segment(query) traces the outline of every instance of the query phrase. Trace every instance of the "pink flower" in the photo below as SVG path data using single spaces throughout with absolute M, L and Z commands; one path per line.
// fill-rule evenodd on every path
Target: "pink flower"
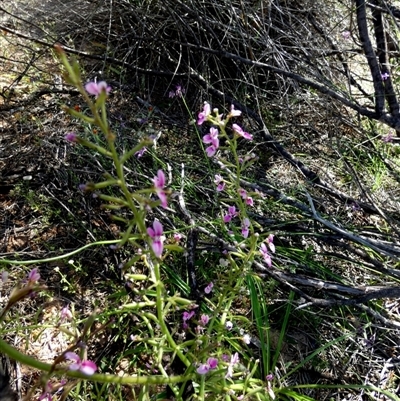
M 211 370 L 216 368 L 218 364 L 218 360 L 215 358 L 208 358 L 207 362 L 206 364 L 202 364 L 198 367 L 196 371 L 200 374 L 202 375 L 206 374 Z
M 384 72 L 386 73 L 382 73 L 381 76 L 382 80 L 384 80 L 384 81 L 388 79 L 390 75 L 388 74 L 390 73 Z
M 220 192 L 224 190 L 225 186 L 225 182 L 223 180 L 222 176 L 218 175 L 215 175 L 214 183 L 217 185 L 217 191 Z
M 70 132 L 66 134 L 64 138 L 65 138 L 66 141 L 74 143 L 77 142 L 77 138 L 78 138 L 75 132 Z
M 200 318 L 200 322 L 199 322 L 202 326 L 206 326 L 208 324 L 209 320 L 209 316 L 205 314 L 202 314 Z
M 194 316 L 195 312 L 195 311 L 186 312 L 186 310 L 183 314 L 183 318 L 182 316 L 183 321 L 185 321 L 189 320 Z
M 238 362 L 239 364 L 239 356 L 237 352 L 233 355 L 232 355 L 229 363 L 227 372 L 225 376 L 225 378 L 229 378 L 232 377 L 233 373 L 233 368 Z
M 270 249 L 272 253 L 275 253 L 275 245 L 273 244 L 274 236 L 273 234 L 270 234 L 267 238 L 266 240 L 267 244 Z
M 229 206 L 228 208 L 228 212 L 223 218 L 224 223 L 226 223 L 230 222 L 232 218 L 236 217 L 238 214 L 238 212 L 236 212 L 236 207 L 234 206 Z
M 212 127 L 210 130 L 209 134 L 203 136 L 203 142 L 206 144 L 211 144 L 210 146 L 206 148 L 206 150 L 208 157 L 212 157 L 216 152 L 219 146 L 218 130 L 216 128 Z
M 206 152 L 208 157 L 210 157 L 214 156 L 217 151 L 218 147 L 213 146 L 215 145 L 210 145 L 210 146 L 206 148 Z
M 151 245 L 154 253 L 157 258 L 160 258 L 162 254 L 163 250 L 163 240 L 164 242 L 163 233 L 163 227 L 161 223 L 157 220 L 156 219 L 153 223 L 153 227 L 151 228 L 152 227 L 147 228 L 147 232 L 149 236 L 150 236 L 152 240 L 152 244 Z
M 161 204 L 163 208 L 167 208 L 167 196 L 165 190 L 164 192 L 164 187 L 166 183 L 165 176 L 164 172 L 162 170 L 158 170 L 157 175 L 157 176 L 153 178 L 153 181 L 156 192 L 161 202 Z
M 97 369 L 97 367 L 95 363 L 89 360 L 84 360 L 82 361 L 79 356 L 75 353 L 71 352 L 66 352 L 65 354 L 65 358 L 74 362 L 70 365 L 69 366 L 69 370 L 75 371 L 79 371 L 84 374 L 89 375 L 90 375 L 94 374 Z
M 243 199 L 247 199 L 247 191 L 241 188 L 239 188 L 238 192 L 239 194 L 242 198 Z
M 35 284 L 38 280 L 39 282 L 40 277 L 41 277 L 38 271 L 38 268 L 33 268 L 28 274 L 28 283 L 33 284 Z
M 175 242 L 178 243 L 179 243 L 182 238 L 182 234 L 178 233 L 174 233 L 173 236 Z
M 186 92 L 184 88 L 183 89 L 181 85 L 176 85 L 175 90 L 171 90 L 169 93 L 169 98 L 180 97 L 182 97 L 185 93 Z
M 230 113 L 228 114 L 228 118 L 235 117 L 235 116 L 239 116 L 243 113 L 239 110 L 235 110 L 235 108 L 233 104 L 232 103 Z
M 208 358 L 207 362 L 210 367 L 210 369 L 214 369 L 216 368 L 218 364 L 218 360 L 215 358 Z
M 207 294 L 211 293 L 212 290 L 214 285 L 213 284 L 211 281 L 206 287 L 205 286 L 204 292 Z
M 246 203 L 246 205 L 253 206 L 254 206 L 254 202 L 252 197 L 247 197 L 245 201 Z
M 157 175 L 157 176 L 153 178 L 154 185 L 156 189 L 163 189 L 166 183 L 165 176 L 165 175 L 162 170 L 158 170 Z
M 232 127 L 233 131 L 238 135 L 248 140 L 252 140 L 253 138 L 254 137 L 250 134 L 244 131 L 239 125 L 235 124 L 233 124 Z
M 249 234 L 250 222 L 248 218 L 245 218 L 242 225 L 242 231 L 241 231 L 244 238 L 247 238 Z
M 60 320 L 62 321 L 67 320 L 71 320 L 73 316 L 68 306 L 66 306 L 61 310 L 60 315 Z
M 141 158 L 143 156 L 147 149 L 148 148 L 144 147 L 143 148 L 136 152 L 135 155 L 137 158 Z
M 203 142 L 207 144 L 211 144 L 210 143 L 217 147 L 219 146 L 219 141 L 218 136 L 219 134 L 218 129 L 217 129 L 213 127 L 209 129 L 211 130 L 210 131 L 208 135 L 203 136 Z
M 342 37 L 344 40 L 348 40 L 350 38 L 351 34 L 351 32 L 347 30 L 346 30 L 342 32 Z
M 203 107 L 203 111 L 198 114 L 198 119 L 197 123 L 198 125 L 202 125 L 208 118 L 211 113 L 211 108 L 209 103 L 205 102 Z
M 107 96 L 111 90 L 111 87 L 107 85 L 108 84 L 104 81 L 97 82 L 93 81 L 95 82 L 90 82 L 85 85 L 85 88 L 87 92 L 91 95 L 98 97 L 102 92 L 106 92 Z
M 262 243 L 260 247 L 260 251 L 262 256 L 263 256 L 264 260 L 269 267 L 273 266 L 272 265 L 272 262 L 271 257 L 268 252 L 267 246 L 263 243 Z

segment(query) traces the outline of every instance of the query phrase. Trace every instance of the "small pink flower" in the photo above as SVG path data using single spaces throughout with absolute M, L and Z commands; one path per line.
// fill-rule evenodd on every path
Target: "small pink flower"
M 235 217 L 238 215 L 238 212 L 236 212 L 236 207 L 234 206 L 230 206 L 228 207 L 228 211 L 227 213 L 223 218 L 224 223 L 228 223 L 229 222 Z
M 60 320 L 63 321 L 67 320 L 71 320 L 73 316 L 68 306 L 66 306 L 61 310 L 60 315 Z
M 205 149 L 208 157 L 213 157 L 217 151 L 218 148 L 213 145 L 211 145 Z
M 153 178 L 153 182 L 156 189 L 163 189 L 166 184 L 166 181 L 164 172 L 162 170 L 158 170 L 157 175 L 157 176 Z
M 184 88 L 183 89 L 181 85 L 176 85 L 175 90 L 171 90 L 169 93 L 169 98 L 180 97 L 182 97 L 185 93 L 186 92 Z
M 209 320 L 209 316 L 205 314 L 202 314 L 200 318 L 200 322 L 199 322 L 202 326 L 206 326 L 208 324 Z
M 244 238 L 247 238 L 249 234 L 250 222 L 248 218 L 245 218 L 242 225 L 242 231 L 241 231 Z
M 209 103 L 205 102 L 203 107 L 203 111 L 198 114 L 198 119 L 197 123 L 198 125 L 202 125 L 208 118 L 211 113 L 211 108 Z
M 235 124 L 233 124 L 232 127 L 233 131 L 238 135 L 244 138 L 251 141 L 253 138 L 254 137 L 250 134 L 244 131 L 239 125 Z
M 194 316 L 195 312 L 194 311 L 186 312 L 186 310 L 183 314 L 183 318 L 182 316 L 183 321 L 185 321 L 189 320 Z
M 111 87 L 107 85 L 108 84 L 104 81 L 99 81 L 101 82 L 90 82 L 85 85 L 85 88 L 87 92 L 91 95 L 98 97 L 102 92 L 106 92 L 107 96 L 111 90 Z
M 148 148 L 144 147 L 143 148 L 136 152 L 135 155 L 137 158 L 141 158 L 143 156 L 147 149 Z
M 214 285 L 213 282 L 211 282 L 205 287 L 204 291 L 206 294 L 210 294 L 212 290 Z
M 166 183 L 165 175 L 163 171 L 158 169 L 157 176 L 153 178 L 153 181 L 156 192 L 161 202 L 161 204 L 163 208 L 167 208 L 167 195 L 165 191 L 164 192 L 164 187 Z
M 28 274 L 28 282 L 31 284 L 35 284 L 38 280 L 39 282 L 40 277 L 41 277 L 38 271 L 38 268 L 33 268 Z
M 211 144 L 210 146 L 206 148 L 206 150 L 208 157 L 213 157 L 219 147 L 218 129 L 212 127 L 210 130 L 209 134 L 205 135 L 203 138 L 203 142 L 206 144 Z
M 75 353 L 71 352 L 67 352 L 66 354 L 65 352 L 65 359 L 67 359 L 73 361 L 73 363 L 69 365 L 69 370 L 75 371 L 79 371 L 84 374 L 89 375 L 90 375 L 94 374 L 97 369 L 97 367 L 95 363 L 89 360 L 84 360 L 82 361 L 79 356 Z
M 207 364 L 201 364 L 196 370 L 198 374 L 199 374 L 203 375 L 208 373 L 210 369 L 209 365 Z
M 229 119 L 231 117 L 239 116 L 243 113 L 239 110 L 236 110 L 233 104 L 232 103 L 230 113 L 228 115 Z
M 247 191 L 241 188 L 239 188 L 238 192 L 239 194 L 242 198 L 243 199 L 247 199 Z
M 208 358 L 207 362 L 210 367 L 210 369 L 214 369 L 216 368 L 218 364 L 218 360 L 215 358 Z
M 207 362 L 206 364 L 202 364 L 198 367 L 196 371 L 200 374 L 202 375 L 206 374 L 211 370 L 216 368 L 218 364 L 218 360 L 215 358 L 208 358 Z
M 64 138 L 65 138 L 65 140 L 72 143 L 76 143 L 78 138 L 75 132 L 70 132 L 66 134 Z
M 218 134 L 219 135 L 218 129 L 217 129 L 213 127 L 209 129 L 211 130 L 210 131 L 209 134 L 204 135 L 203 138 L 203 142 L 207 144 L 211 144 L 218 148 L 219 144 Z
M 182 238 L 182 234 L 178 233 L 174 233 L 173 236 L 175 242 L 178 243 L 180 242 Z
M 152 240 L 152 244 L 151 245 L 154 253 L 157 258 L 160 258 L 162 254 L 163 250 L 163 244 L 164 240 L 163 235 L 163 227 L 161 223 L 157 220 L 156 219 L 153 223 L 153 227 L 151 228 L 152 227 L 147 228 L 147 232 L 149 236 L 150 236 Z
M 272 262 L 271 257 L 268 252 L 267 246 L 263 243 L 262 243 L 260 247 L 260 251 L 262 256 L 263 256 L 264 260 L 269 267 L 273 266 L 272 265 Z
M 345 41 L 346 40 L 350 39 L 351 33 L 350 31 L 346 30 L 342 32 L 342 37 Z
M 384 80 L 384 81 L 388 79 L 390 75 L 388 74 L 390 73 L 384 72 L 386 73 L 382 73 L 381 76 L 382 80 Z
M 273 242 L 274 238 L 274 235 L 273 234 L 269 234 L 269 235 L 266 240 L 267 244 L 270 249 L 272 253 L 275 253 L 275 246 Z
M 223 180 L 222 176 L 218 175 L 215 175 L 214 183 L 217 185 L 217 191 L 220 192 L 224 190 L 225 186 L 225 182 Z
M 246 203 L 246 205 L 250 206 L 254 206 L 254 202 L 252 197 L 247 197 L 245 201 Z

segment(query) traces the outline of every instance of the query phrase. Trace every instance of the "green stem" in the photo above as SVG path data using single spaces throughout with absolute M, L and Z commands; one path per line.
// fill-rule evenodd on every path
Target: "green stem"
M 17 361 L 25 365 L 42 371 L 49 372 L 53 371 L 57 375 L 61 375 L 73 378 L 85 380 L 89 379 L 94 382 L 105 383 L 113 383 L 123 385 L 152 385 L 173 384 L 183 382 L 192 379 L 194 375 L 182 375 L 166 377 L 160 375 L 144 376 L 135 375 L 120 377 L 115 375 L 105 374 L 95 374 L 88 376 L 76 371 L 65 370 L 65 368 L 54 369 L 53 365 L 41 362 L 31 357 L 20 352 L 3 340 L 0 339 L 0 351 L 8 356 L 12 359 Z
M 26 265 L 46 263 L 52 262 L 71 257 L 81 252 L 86 249 L 94 246 L 115 244 L 120 242 L 120 240 L 106 240 L 104 241 L 97 241 L 86 245 L 71 252 L 57 256 L 48 258 L 28 260 L 20 260 L 0 259 L 0 264 L 17 265 Z

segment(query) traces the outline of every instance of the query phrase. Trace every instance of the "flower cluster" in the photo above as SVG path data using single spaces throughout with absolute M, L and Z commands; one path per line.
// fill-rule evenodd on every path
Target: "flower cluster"
M 229 119 L 241 115 L 241 111 L 235 109 L 233 104 L 231 105 L 231 109 L 225 121 L 222 120 L 222 114 L 219 114 L 218 109 L 214 109 L 212 114 L 210 103 L 205 102 L 203 109 L 198 115 L 197 124 L 200 125 L 207 121 L 222 128 L 223 132 L 226 124 Z M 203 136 L 203 142 L 209 146 L 205 149 L 208 157 L 213 157 L 216 153 L 219 147 L 219 132 L 217 128 L 211 126 L 209 133 Z M 241 137 L 247 140 L 252 140 L 253 136 L 245 131 L 237 124 L 233 124 L 232 129 L 236 138 Z

